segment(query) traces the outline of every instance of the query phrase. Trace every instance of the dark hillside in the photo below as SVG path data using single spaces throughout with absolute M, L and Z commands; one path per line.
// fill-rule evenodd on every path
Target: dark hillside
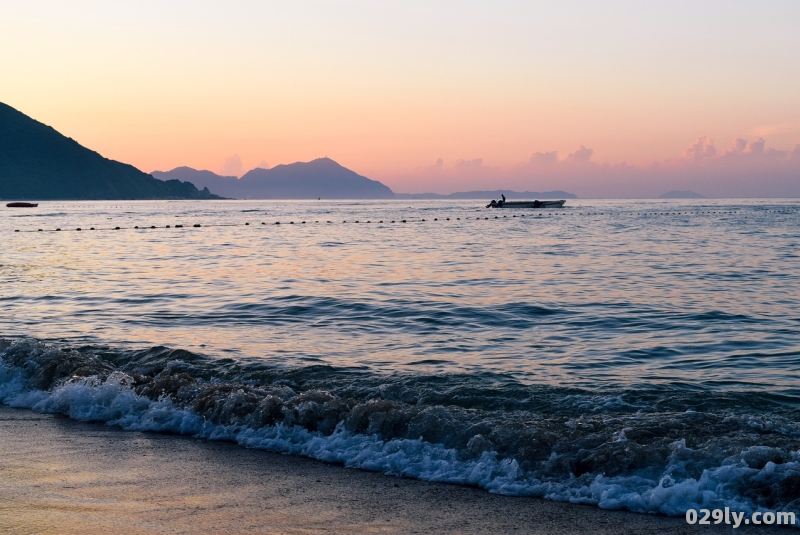
M 54 129 L 27 116 L 7 105 L 0 103 L 0 198 L 5 199 L 201 199 L 218 198 L 207 190 L 198 191 L 193 184 L 176 180 L 162 181 L 140 171 L 133 166 L 104 158 L 99 154 L 84 147 L 72 139 L 62 135 Z

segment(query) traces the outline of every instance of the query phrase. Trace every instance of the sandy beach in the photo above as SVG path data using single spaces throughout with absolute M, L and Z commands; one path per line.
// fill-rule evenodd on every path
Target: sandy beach
M 674 533 L 714 533 L 732 531 L 730 527 L 687 526 L 683 519 L 630 513 L 533 499 L 498 496 L 477 489 L 398 478 L 331 465 L 307 459 L 247 449 L 230 444 L 162 434 L 126 432 L 100 424 L 92 424 L 0 406 L 0 531 L 7 533 L 449 533 L 476 534 L 499 533 L 591 533 L 595 534 Z M 787 533 L 783 528 L 750 527 L 736 532 Z

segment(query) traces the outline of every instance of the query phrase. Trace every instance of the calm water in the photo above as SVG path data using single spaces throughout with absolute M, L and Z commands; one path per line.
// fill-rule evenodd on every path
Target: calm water
M 128 428 L 177 431 L 421 478 L 479 485 L 493 491 L 675 514 L 694 506 L 728 505 L 742 510 L 800 508 L 800 290 L 800 202 L 793 200 L 715 201 L 574 201 L 562 210 L 488 210 L 478 201 L 332 202 L 52 202 L 31 210 L 0 210 L 4 251 L 0 260 L 0 335 L 15 342 L 5 351 L 0 396 L 7 403 L 108 422 Z

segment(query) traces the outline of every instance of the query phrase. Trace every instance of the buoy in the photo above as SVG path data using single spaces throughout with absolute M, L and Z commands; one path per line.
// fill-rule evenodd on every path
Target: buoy
M 403 223 L 406 223 L 406 220 L 402 220 Z
M 175 225 L 175 228 L 183 228 L 183 225 L 182 224 L 179 224 Z
M 194 224 L 193 227 L 198 228 L 202 226 L 199 224 Z
M 280 222 L 275 222 L 275 225 L 280 225 Z
M 157 228 L 154 226 L 149 227 L 152 229 L 153 229 Z
M 40 228 L 39 230 L 38 228 L 38 232 L 42 232 L 44 230 Z
M 245 225 L 248 226 L 251 224 L 248 222 L 246 222 Z
M 75 229 L 78 231 L 81 231 L 81 228 L 79 227 Z
M 170 228 L 170 225 L 166 225 L 166 228 Z M 94 230 L 93 228 L 92 230 Z
M 19 230 L 17 229 L 15 229 L 14 232 L 19 232 Z
M 300 222 L 303 224 L 304 224 L 307 222 L 305 221 Z
M 120 230 L 120 227 L 116 226 L 118 227 L 115 227 L 115 230 Z
M 133 228 L 137 229 L 140 227 L 136 226 Z
M 292 221 L 290 221 L 290 224 L 294 224 L 294 222 Z
M 56 231 L 61 231 L 61 229 L 59 228 L 57 228 Z

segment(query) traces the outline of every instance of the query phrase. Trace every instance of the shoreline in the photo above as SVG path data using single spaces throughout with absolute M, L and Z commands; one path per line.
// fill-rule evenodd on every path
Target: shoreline
M 337 466 L 305 458 L 243 448 L 231 443 L 209 441 L 174 435 L 126 431 L 96 423 L 84 423 L 60 416 L 0 406 L 0 531 L 18 533 L 211 533 L 449 533 L 472 534 L 504 533 L 557 534 L 577 533 L 608 534 L 653 532 L 671 534 L 732 532 L 731 526 L 687 526 L 685 519 L 617 511 L 531 498 L 499 496 L 474 488 L 402 478 Z M 742 526 L 735 532 L 788 533 L 785 528 Z

